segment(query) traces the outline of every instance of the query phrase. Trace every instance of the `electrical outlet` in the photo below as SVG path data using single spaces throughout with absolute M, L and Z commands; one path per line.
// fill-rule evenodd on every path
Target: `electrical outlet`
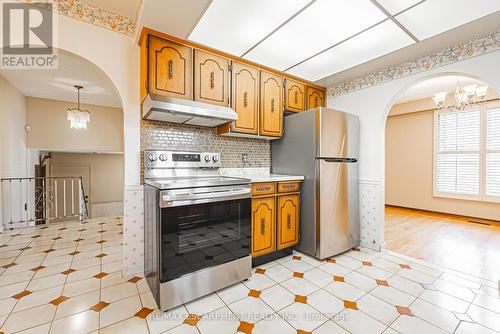
M 248 154 L 246 153 L 242 153 L 241 155 L 242 163 L 248 163 Z

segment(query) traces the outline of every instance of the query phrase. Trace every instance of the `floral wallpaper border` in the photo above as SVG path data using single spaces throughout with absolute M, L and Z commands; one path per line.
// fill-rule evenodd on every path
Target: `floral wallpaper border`
M 412 61 L 388 67 L 383 70 L 368 75 L 364 77 L 339 83 L 328 88 L 327 95 L 332 97 L 347 94 L 362 89 L 371 87 L 386 82 L 442 66 L 489 53 L 495 51 L 500 50 L 500 31 L 496 31 L 468 41 L 457 44 L 451 47 L 441 49 L 428 55 Z
M 58 13 L 65 16 L 81 20 L 85 22 L 109 29 L 127 35 L 134 35 L 136 27 L 135 24 L 135 19 L 129 18 L 115 13 L 99 7 L 89 1 L 81 0 L 53 0 L 53 10 Z M 35 5 L 43 6 L 42 2 L 47 4 L 47 0 L 40 0 L 36 1 L 30 0 L 24 0 L 24 2 L 32 3 Z

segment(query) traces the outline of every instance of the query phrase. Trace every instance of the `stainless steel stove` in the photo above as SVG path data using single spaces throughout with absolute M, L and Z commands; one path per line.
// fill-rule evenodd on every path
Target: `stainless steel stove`
M 250 277 L 251 273 L 251 189 L 250 180 L 240 178 L 224 177 L 219 175 L 220 153 L 162 151 L 144 151 L 145 205 L 145 273 L 149 285 L 161 310 L 167 310 Z

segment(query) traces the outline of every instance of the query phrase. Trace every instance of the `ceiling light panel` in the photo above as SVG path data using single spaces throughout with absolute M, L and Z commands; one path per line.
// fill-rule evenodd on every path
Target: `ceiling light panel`
M 392 21 L 388 20 L 316 56 L 298 65 L 286 72 L 306 79 L 311 81 L 315 81 L 325 77 L 342 71 L 404 47 L 415 42 L 395 24 Z
M 378 3 L 383 7 L 392 15 L 394 15 L 416 4 L 423 0 L 377 0 Z
M 193 30 L 188 39 L 225 52 L 235 55 L 240 56 L 291 17 L 312 1 L 310 0 L 287 0 L 285 6 L 283 1 L 279 0 L 213 0 L 209 7 Z
M 311 5 L 266 39 L 247 54 L 245 58 L 276 69 L 284 70 L 312 56 L 385 19 L 387 17 L 369 0 L 317 0 Z
M 500 10 L 500 0 L 428 0 L 395 17 L 402 24 L 419 39 L 422 40 L 446 31 Z

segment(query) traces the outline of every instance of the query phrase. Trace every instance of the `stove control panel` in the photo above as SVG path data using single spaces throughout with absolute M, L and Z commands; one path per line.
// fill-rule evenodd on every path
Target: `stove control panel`
M 151 169 L 172 168 L 217 168 L 221 166 L 220 153 L 202 152 L 192 152 L 170 151 L 166 151 L 146 150 L 144 153 L 144 162 L 145 168 Z

